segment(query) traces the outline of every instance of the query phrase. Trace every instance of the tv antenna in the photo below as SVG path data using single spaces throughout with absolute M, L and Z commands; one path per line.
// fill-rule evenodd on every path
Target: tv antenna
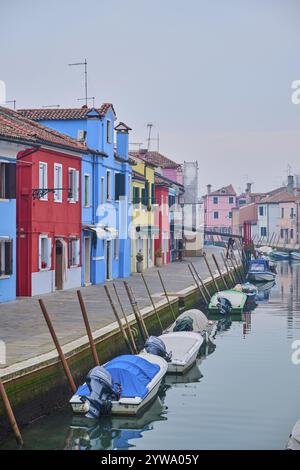
M 84 98 L 86 106 L 89 98 L 88 97 L 88 88 L 87 71 L 87 59 L 85 59 L 84 62 L 73 63 L 67 64 L 70 66 L 84 66 L 84 72 L 85 78 L 84 82 L 85 92 L 85 98 Z
M 86 98 L 78 98 L 77 101 L 86 101 L 87 103 L 87 100 L 92 100 L 93 102 L 93 109 L 95 105 L 95 97 L 88 97 Z
M 148 141 L 147 147 L 148 152 L 150 149 L 151 139 L 152 141 L 151 136 L 151 134 L 153 125 L 152 123 L 148 123 L 147 125 L 148 131 L 148 136 L 147 143 Z
M 15 100 L 10 100 L 4 101 L 4 104 L 13 104 L 13 108 L 15 112 L 16 108 L 16 100 L 14 99 Z
M 138 146 L 139 152 L 143 144 L 143 142 L 129 142 L 129 145 L 136 146 Z
M 60 105 L 58 104 L 55 105 L 55 104 L 51 105 L 43 105 L 42 108 L 60 108 Z

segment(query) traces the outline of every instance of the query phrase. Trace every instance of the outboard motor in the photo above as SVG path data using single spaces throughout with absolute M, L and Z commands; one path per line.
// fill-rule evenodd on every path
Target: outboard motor
M 230 312 L 232 308 L 232 305 L 230 301 L 224 297 L 218 297 L 218 300 L 217 307 L 220 313 L 224 315 L 228 315 Z
M 164 343 L 160 338 L 154 336 L 150 336 L 147 340 L 145 344 L 145 349 L 147 353 L 157 355 L 163 358 L 168 362 L 171 362 L 172 353 L 167 353 L 165 344 Z
M 105 368 L 100 366 L 96 366 L 89 372 L 86 379 L 86 383 L 90 391 L 90 395 L 86 397 L 81 398 L 89 402 L 89 410 L 85 417 L 92 418 L 99 418 L 100 415 L 107 415 L 110 413 L 112 406 L 111 401 L 116 398 L 112 378 L 109 372 Z
M 193 320 L 192 318 L 188 316 L 185 316 L 181 318 L 177 320 L 176 319 L 176 323 L 173 329 L 174 332 L 189 331 L 193 331 Z

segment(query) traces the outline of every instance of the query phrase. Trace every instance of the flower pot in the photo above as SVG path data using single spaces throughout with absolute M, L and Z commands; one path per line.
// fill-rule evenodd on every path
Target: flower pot
M 137 264 L 137 271 L 138 273 L 142 273 L 143 271 L 143 261 L 138 261 Z
M 162 258 L 163 257 L 156 257 L 156 265 L 157 267 L 161 267 L 163 263 Z

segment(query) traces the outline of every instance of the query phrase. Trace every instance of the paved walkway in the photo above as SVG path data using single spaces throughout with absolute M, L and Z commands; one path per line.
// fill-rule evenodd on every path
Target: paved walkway
M 5 365 L 0 364 L 0 368 L 14 364 L 50 351 L 54 349 L 53 343 L 38 303 L 38 298 L 42 297 L 45 303 L 57 334 L 62 346 L 86 334 L 75 288 L 31 298 L 20 298 L 12 302 L 0 304 L 0 340 L 5 341 L 7 351 L 7 361 Z M 102 285 L 81 288 L 86 305 L 92 330 L 96 330 L 116 321 Z M 208 271 L 203 258 L 187 258 L 183 261 L 161 267 L 161 273 L 169 293 L 175 293 L 194 284 L 188 268 L 188 262 L 192 260 L 198 271 L 203 278 L 208 277 Z M 152 305 L 151 304 L 140 275 L 135 274 L 126 280 L 132 288 L 140 308 Z M 152 295 L 156 298 L 161 297 L 162 289 L 157 273 L 157 268 L 150 268 L 144 273 Z M 127 314 L 132 313 L 132 311 L 123 286 L 123 280 L 119 279 L 114 281 L 117 286 L 122 303 Z M 224 266 L 220 257 L 221 248 L 211 247 L 205 247 L 212 266 L 214 265 L 210 255 L 214 251 L 222 267 Z M 108 282 L 111 292 L 113 294 L 112 282 Z M 213 267 L 213 272 L 217 271 Z

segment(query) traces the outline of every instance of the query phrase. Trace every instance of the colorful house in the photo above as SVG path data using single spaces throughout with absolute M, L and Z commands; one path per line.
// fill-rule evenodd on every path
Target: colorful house
M 128 156 L 128 133 L 131 129 L 122 122 L 115 128 L 117 137 L 116 151 L 114 147 L 114 126 L 116 115 L 112 104 L 105 103 L 99 108 L 89 108 L 85 106 L 77 109 L 52 109 L 20 110 L 22 114 L 83 142 L 97 151 L 82 158 L 82 250 L 83 256 L 82 285 L 97 284 L 109 279 L 130 276 L 131 250 L 131 244 L 128 232 L 130 220 L 130 210 L 131 166 Z
M 159 228 L 159 234 L 155 241 L 155 251 L 156 255 L 161 250 L 162 258 L 162 263 L 166 264 L 170 262 L 170 251 L 171 241 L 170 226 L 169 185 L 167 181 L 159 175 L 155 174 L 155 197 L 158 208 L 155 216 L 156 224 Z
M 158 235 L 158 228 L 155 224 L 156 219 L 155 214 L 156 206 L 154 205 L 155 201 L 155 180 L 154 176 L 155 166 L 151 163 L 149 163 L 138 157 L 134 156 L 129 152 L 135 164 L 132 176 L 132 208 L 131 231 L 130 229 L 132 243 L 131 252 L 131 272 L 137 272 L 137 256 L 140 252 L 143 257 L 143 270 L 153 266 L 155 261 L 154 244 L 155 237 Z
M 232 210 L 236 205 L 236 193 L 232 185 L 225 186 L 215 191 L 211 191 L 211 185 L 207 185 L 207 194 L 203 197 L 204 203 L 204 224 L 206 229 L 226 233 L 231 233 L 232 225 Z
M 15 134 L 10 124 L 11 118 L 11 111 L 0 106 L 0 221 L 1 219 L 0 228 L 0 303 L 10 301 L 16 299 L 16 262 L 17 258 L 16 253 L 16 159 L 19 152 L 25 150 L 29 147 L 21 141 L 20 136 Z

